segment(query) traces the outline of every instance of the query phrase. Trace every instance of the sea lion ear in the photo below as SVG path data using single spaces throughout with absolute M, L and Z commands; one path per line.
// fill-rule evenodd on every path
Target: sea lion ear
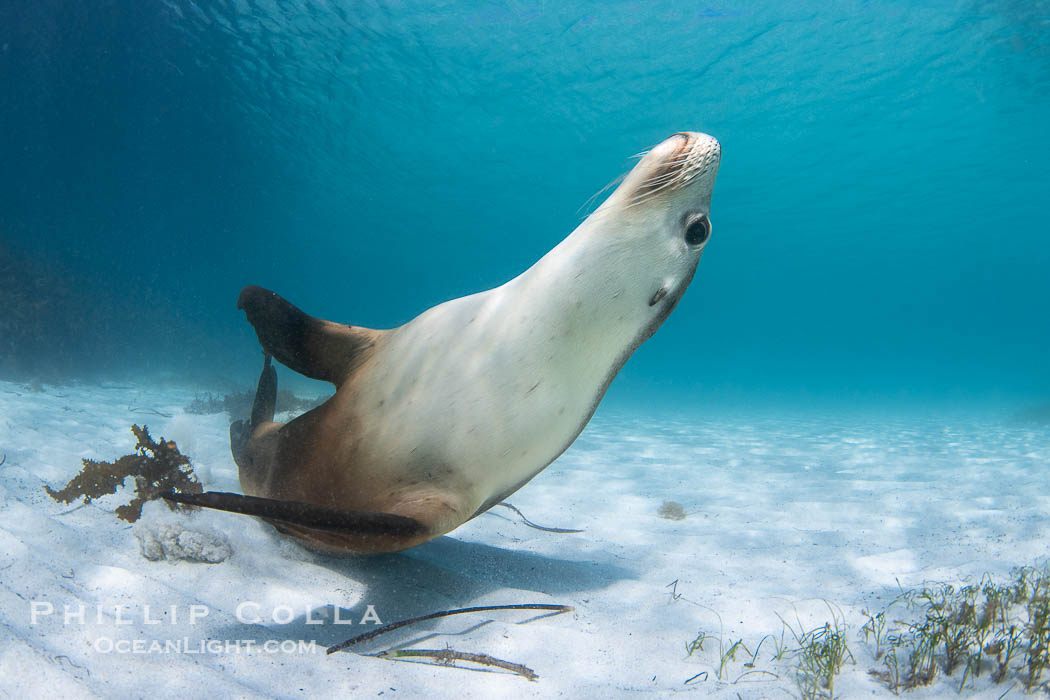
M 308 377 L 333 383 L 338 386 L 370 355 L 377 340 L 384 331 L 346 325 L 312 317 L 275 293 L 257 286 L 246 286 L 238 297 L 238 308 L 244 310 L 248 320 L 253 326 L 264 351 L 288 367 Z

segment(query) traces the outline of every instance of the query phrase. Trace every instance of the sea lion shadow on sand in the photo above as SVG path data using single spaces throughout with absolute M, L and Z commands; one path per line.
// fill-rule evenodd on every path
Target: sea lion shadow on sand
M 513 590 L 557 596 L 579 596 L 580 592 L 604 588 L 620 580 L 637 578 L 637 574 L 604 556 L 604 561 L 577 561 L 518 550 L 508 549 L 443 536 L 408 551 L 349 558 L 315 553 L 313 563 L 331 570 L 353 582 L 347 586 L 360 597 L 354 605 L 345 606 L 334 603 L 309 610 L 310 623 L 306 611 L 295 609 L 296 617 L 288 624 L 272 624 L 264 611 L 259 613 L 266 624 L 267 639 L 313 640 L 318 644 L 328 646 L 376 628 L 374 624 L 359 624 L 369 612 L 369 605 L 384 624 L 445 609 L 481 603 L 491 592 Z M 425 627 L 410 627 L 361 648 L 366 651 L 430 634 Z M 222 639 L 259 638 L 259 626 L 237 623 L 222 630 Z M 494 617 L 490 614 L 461 621 L 454 629 L 469 629 Z M 546 613 L 525 613 L 506 619 L 518 622 Z M 353 624 L 334 624 L 337 617 Z

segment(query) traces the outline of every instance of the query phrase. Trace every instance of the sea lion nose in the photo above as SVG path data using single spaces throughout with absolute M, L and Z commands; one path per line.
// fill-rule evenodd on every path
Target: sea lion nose
M 721 146 L 717 139 L 707 134 L 698 134 L 711 158 L 716 161 L 720 161 L 721 155 Z
M 716 160 L 720 160 L 721 152 L 721 147 L 719 142 L 713 137 L 707 134 L 698 132 L 680 132 L 689 139 L 688 144 L 690 151 L 697 153 L 703 153 L 707 159 Z
M 688 156 L 698 156 L 706 162 L 720 162 L 721 148 L 719 142 L 713 137 L 707 134 L 699 132 L 676 132 L 668 140 L 674 139 L 678 141 L 672 158 Z
M 696 136 L 699 135 L 695 132 L 677 132 L 667 139 L 667 143 L 673 143 L 673 152 L 675 155 L 688 153 L 691 149 Z

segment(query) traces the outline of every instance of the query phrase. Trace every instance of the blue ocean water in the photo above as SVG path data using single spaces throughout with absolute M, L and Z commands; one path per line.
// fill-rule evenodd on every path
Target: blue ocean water
M 0 694 L 136 696 L 160 688 L 182 695 L 331 695 L 334 689 L 412 697 L 669 695 L 689 689 L 704 697 L 794 697 L 802 685 L 795 653 L 771 655 L 785 630 L 847 626 L 851 657 L 836 686 L 843 697 L 889 696 L 887 660 L 863 633 L 872 612 L 896 606 L 887 635 L 903 631 L 902 593 L 934 581 L 984 584 L 1023 564 L 1046 567 L 1050 317 L 1050 0 L 869 1 L 563 0 L 8 0 L 0 3 L 0 558 L 4 660 L 21 672 L 0 675 Z M 177 516 L 153 502 L 133 530 L 112 515 L 132 485 L 88 504 L 58 504 L 42 492 L 74 480 L 82 459 L 112 460 L 132 450 L 132 421 L 179 445 L 207 491 L 243 490 L 228 439 L 231 414 L 195 410 L 204 392 L 249 388 L 259 375 L 260 345 L 235 303 L 243 285 L 264 285 L 320 317 L 378 328 L 395 327 L 435 304 L 501 284 L 521 272 L 573 230 L 638 153 L 683 129 L 717 136 L 724 153 L 711 207 L 714 232 L 690 289 L 663 327 L 626 364 L 588 429 L 559 460 L 510 497 L 529 518 L 573 533 L 534 531 L 498 507 L 406 553 L 334 559 L 295 547 L 264 522 L 216 510 Z M 188 653 L 142 659 L 99 652 L 98 639 L 226 641 L 264 634 L 291 642 L 315 636 L 310 613 L 375 605 L 386 622 L 458 606 L 541 600 L 574 605 L 574 615 L 407 628 L 398 642 L 498 654 L 537 669 L 543 682 L 370 658 L 242 656 Z M 986 651 L 985 674 L 940 673 L 921 699 L 967 692 L 999 698 L 1023 669 L 999 686 Z M 179 557 L 226 542 L 228 560 L 218 565 L 143 559 L 160 540 L 180 542 Z M 114 616 L 75 626 L 55 614 L 38 626 L 26 608 L 42 601 L 72 611 L 113 603 Z M 235 626 L 241 604 L 295 605 L 292 625 Z M 214 615 L 152 626 L 141 615 L 205 602 Z M 329 390 L 281 368 L 281 388 Z M 749 650 L 727 666 L 722 650 L 734 638 Z M 343 627 L 319 630 L 325 644 L 345 639 Z
M 1046 244 L 1050 182 L 1050 2 L 933 2 L 420 2 L 107 1 L 90 3 L 4 2 L 0 15 L 0 262 L 4 276 L 0 369 L 7 378 L 63 378 L 156 373 L 251 382 L 258 369 L 258 346 L 234 300 L 244 284 L 268 286 L 315 315 L 366 326 L 392 328 L 439 302 L 500 284 L 529 266 L 575 227 L 590 197 L 632 165 L 631 156 L 679 130 L 706 131 L 722 141 L 723 159 L 712 207 L 714 233 L 689 292 L 665 325 L 630 361 L 610 390 L 610 402 L 684 407 L 722 398 L 747 402 L 1002 403 L 1022 409 L 1050 401 L 1050 248 Z

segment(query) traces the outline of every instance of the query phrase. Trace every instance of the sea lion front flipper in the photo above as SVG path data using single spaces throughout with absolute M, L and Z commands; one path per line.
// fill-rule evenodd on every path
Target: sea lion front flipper
M 247 286 L 241 292 L 238 301 L 238 308 L 244 310 L 249 322 L 253 325 L 264 351 L 288 367 L 306 376 L 339 385 L 370 353 L 382 331 L 336 323 L 310 316 L 277 294 L 257 286 Z
M 261 517 L 310 528 L 363 535 L 386 535 L 408 537 L 418 536 L 426 530 L 425 526 L 414 518 L 386 513 L 341 510 L 313 504 L 256 497 L 224 492 L 206 492 L 199 494 L 178 493 L 163 494 L 164 499 L 184 504 Z

